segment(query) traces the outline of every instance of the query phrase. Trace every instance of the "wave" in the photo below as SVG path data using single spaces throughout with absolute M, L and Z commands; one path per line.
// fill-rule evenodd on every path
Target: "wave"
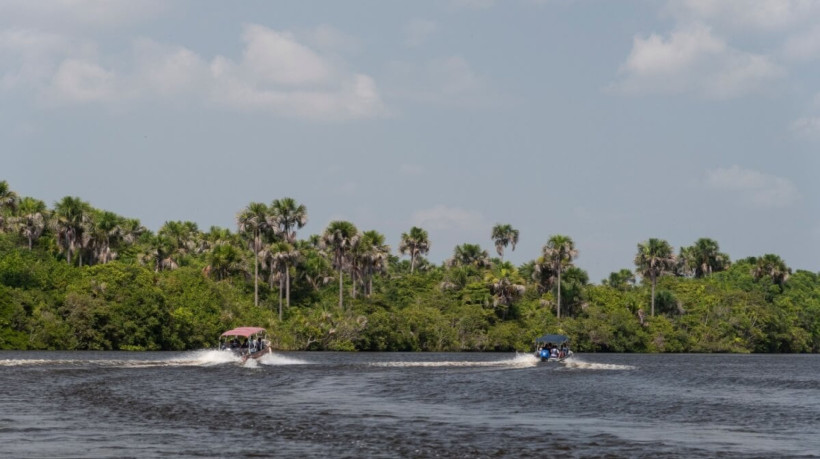
M 287 357 L 274 353 L 268 353 L 259 358 L 258 362 L 264 365 L 269 365 L 273 366 L 280 365 L 300 365 L 309 364 L 309 362 L 299 359 L 291 357 Z
M 602 363 L 587 362 L 576 356 L 573 356 L 561 362 L 566 368 L 589 370 L 633 370 L 637 368 L 630 365 L 606 364 Z
M 370 363 L 371 366 L 388 367 L 480 367 L 511 368 L 522 368 L 531 367 L 537 365 L 538 360 L 535 356 L 528 354 L 518 354 L 514 357 L 509 359 L 494 361 L 406 361 L 378 362 Z

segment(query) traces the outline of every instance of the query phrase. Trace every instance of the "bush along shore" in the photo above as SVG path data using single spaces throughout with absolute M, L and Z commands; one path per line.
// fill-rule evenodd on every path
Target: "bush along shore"
M 820 274 L 791 268 L 777 255 L 763 254 L 732 261 L 710 238 L 701 238 L 676 252 L 664 239 L 651 238 L 637 244 L 634 260 L 624 260 L 625 268 L 596 284 L 575 264 L 581 253 L 569 235 L 544 236 L 543 250 L 519 267 L 503 260 L 516 247 L 520 233 L 506 223 L 488 229 L 487 244 L 495 249 L 493 256 L 478 244 L 458 244 L 447 261 L 437 266 L 424 259 L 432 242 L 423 228 L 413 227 L 401 235 L 399 247 L 391 249 L 377 230 L 361 231 L 352 222 L 334 221 L 320 234 L 299 238 L 297 234 L 307 221 L 307 208 L 288 197 L 239 209 L 234 230 L 213 227 L 203 232 L 192 222 L 168 221 L 154 234 L 136 220 L 95 208 L 78 197 L 65 197 L 50 207 L 36 198 L 18 196 L 5 181 L 0 182 L 0 349 L 99 350 L 187 350 L 215 347 L 221 331 L 240 325 L 257 325 L 267 328 L 274 348 L 284 350 L 435 351 L 531 351 L 534 338 L 546 332 L 569 334 L 575 352 L 758 352 L 813 353 L 820 351 Z

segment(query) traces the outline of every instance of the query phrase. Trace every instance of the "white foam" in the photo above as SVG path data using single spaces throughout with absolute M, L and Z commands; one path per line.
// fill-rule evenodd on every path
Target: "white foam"
M 258 359 L 259 363 L 266 365 L 301 365 L 308 364 L 310 363 L 300 359 L 290 357 L 286 357 L 278 354 L 272 353 L 267 353 Z
M 575 356 L 560 362 L 568 368 L 594 370 L 634 370 L 636 367 L 629 365 L 608 364 L 588 362 L 582 360 Z
M 528 354 L 517 354 L 512 358 L 503 360 L 491 361 L 408 361 L 386 362 L 379 362 L 371 363 L 372 366 L 393 367 L 492 367 L 515 368 L 523 368 L 537 365 L 538 359 L 532 355 Z
M 227 350 L 204 349 L 204 350 L 191 351 L 181 356 L 172 358 L 163 362 L 167 365 L 195 365 L 210 366 L 228 363 L 232 363 L 241 362 L 241 358 Z

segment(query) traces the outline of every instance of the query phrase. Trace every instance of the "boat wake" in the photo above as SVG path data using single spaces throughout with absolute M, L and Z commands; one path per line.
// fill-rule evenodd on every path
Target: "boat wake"
M 481 367 L 504 368 L 525 368 L 537 365 L 538 361 L 533 355 L 525 354 L 518 354 L 514 357 L 509 359 L 493 361 L 405 361 L 383 362 L 375 362 L 370 364 L 370 366 L 407 368 L 414 367 Z
M 588 362 L 582 360 L 575 356 L 574 356 L 561 362 L 565 367 L 573 369 L 592 370 L 634 370 L 636 367 L 629 365 L 608 364 Z
M 309 362 L 299 359 L 290 357 L 286 357 L 279 354 L 273 353 L 269 353 L 264 355 L 258 359 L 258 363 L 265 365 L 275 366 L 280 365 L 302 365 L 309 364 Z

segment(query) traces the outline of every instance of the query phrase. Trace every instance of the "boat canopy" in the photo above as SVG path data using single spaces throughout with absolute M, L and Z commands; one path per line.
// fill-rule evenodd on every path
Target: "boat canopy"
M 555 334 L 546 334 L 536 339 L 536 343 L 545 343 L 562 344 L 565 342 L 569 341 L 569 337 L 565 335 Z
M 222 333 L 222 337 L 228 336 L 232 336 L 249 337 L 252 335 L 259 333 L 263 333 L 266 331 L 264 328 L 256 327 L 239 327 Z

